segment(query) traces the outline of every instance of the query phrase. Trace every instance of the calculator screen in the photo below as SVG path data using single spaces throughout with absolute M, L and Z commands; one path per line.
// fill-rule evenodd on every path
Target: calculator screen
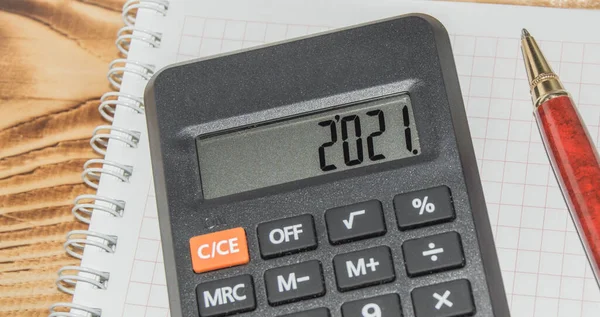
M 197 138 L 197 148 L 204 199 L 210 199 L 323 175 L 418 155 L 420 151 L 419 140 L 410 99 L 406 94 L 316 113 L 288 118 L 273 122 L 251 126 L 235 131 L 201 137 Z

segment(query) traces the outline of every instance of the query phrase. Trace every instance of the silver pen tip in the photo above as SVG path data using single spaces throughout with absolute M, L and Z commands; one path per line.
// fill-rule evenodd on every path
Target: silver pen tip
M 528 33 L 527 29 L 523 28 L 522 31 L 522 35 L 521 33 L 522 37 L 521 35 L 522 38 L 529 37 L 531 36 L 529 32 Z

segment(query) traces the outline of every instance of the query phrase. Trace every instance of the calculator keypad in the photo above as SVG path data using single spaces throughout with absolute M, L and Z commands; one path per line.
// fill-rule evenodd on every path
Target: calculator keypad
M 256 301 L 253 281 L 251 275 L 242 275 L 234 277 L 199 284 L 196 289 L 196 292 L 200 315 L 201 317 L 224 316 L 230 315 L 253 310 L 256 308 Z
M 385 246 L 381 246 L 364 250 L 338 255 L 334 257 L 333 262 L 337 284 L 340 291 L 345 291 L 377 284 L 394 281 L 395 277 L 394 268 L 390 249 Z
M 460 237 L 458 233 L 454 232 L 449 232 L 441 234 L 406 241 L 402 246 L 405 262 L 407 272 L 409 276 L 413 277 L 436 272 L 462 267 L 465 265 L 465 260 Z
M 351 205 L 333 208 L 326 211 L 325 216 L 329 239 L 332 244 L 338 244 L 382 235 L 386 233 L 386 229 L 381 202 L 374 200 L 363 202 Z
M 395 196 L 393 201 L 398 223 L 398 227 L 402 230 L 405 230 L 450 221 L 455 218 L 455 213 L 451 198 L 450 191 L 446 185 L 432 188 L 403 194 Z
M 331 263 L 322 263 L 315 259 L 286 266 L 272 267 L 264 272 L 264 284 L 268 305 L 275 306 L 323 296 L 327 293 L 323 266 L 333 266 L 335 285 L 341 293 L 393 282 L 402 270 L 396 271 L 393 253 L 401 251 L 407 276 L 411 278 L 464 267 L 466 263 L 460 235 L 456 232 L 451 231 L 429 236 L 423 236 L 389 246 L 381 245 L 335 255 Z M 324 214 L 327 233 L 330 244 L 335 246 L 387 234 L 387 230 L 382 203 L 376 199 L 329 209 Z M 257 238 L 261 256 L 265 261 L 276 261 L 271 259 L 316 249 L 318 242 L 314 216 L 309 214 L 260 223 L 256 228 Z M 397 195 L 392 199 L 398 228 L 403 231 L 455 220 L 455 213 L 450 190 L 445 185 L 433 188 Z M 200 317 L 226 316 L 256 310 L 256 302 L 253 277 L 247 274 L 199 284 L 196 289 Z M 249 259 L 246 232 L 244 228 L 235 228 L 193 237 L 190 242 L 194 272 L 200 273 L 248 263 Z M 470 316 L 476 312 L 469 280 L 462 279 L 412 289 L 411 296 L 416 317 L 441 317 Z M 403 316 L 399 294 L 394 293 L 343 303 L 341 307 L 342 317 L 382 317 Z M 332 317 L 327 307 L 313 308 L 309 306 L 306 310 L 284 315 L 279 317 Z
M 399 317 L 403 316 L 401 308 L 400 299 L 397 294 L 389 294 L 360 300 L 344 303 L 341 308 L 342 312 L 342 317 L 362 317 L 366 316 L 368 317 L 372 316 L 381 317 Z
M 307 214 L 259 224 L 257 230 L 258 239 L 260 248 L 261 256 L 266 259 L 314 249 L 317 247 L 317 242 L 313 217 Z
M 443 283 L 417 288 L 412 291 L 411 295 L 416 317 L 445 317 L 472 316 L 476 310 L 473 301 L 471 286 L 467 279 L 462 279 Z
M 325 294 L 325 289 L 323 273 L 320 261 L 314 260 L 293 265 L 271 269 L 266 271 L 264 275 L 268 302 L 272 305 L 278 305 L 308 298 L 317 297 L 321 296 Z

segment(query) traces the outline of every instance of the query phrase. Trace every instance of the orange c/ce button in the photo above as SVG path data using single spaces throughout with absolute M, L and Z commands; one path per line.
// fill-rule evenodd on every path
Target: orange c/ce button
M 201 273 L 244 264 L 249 263 L 249 256 L 246 236 L 244 228 L 239 227 L 235 228 L 194 237 L 190 239 L 190 246 L 193 270 L 197 273 Z

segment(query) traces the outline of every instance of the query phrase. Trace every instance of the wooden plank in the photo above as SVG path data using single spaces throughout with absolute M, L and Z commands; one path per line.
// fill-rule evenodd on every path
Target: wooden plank
M 58 302 L 70 302 L 71 296 L 57 292 L 51 295 L 41 296 L 9 297 L 0 297 L 0 317 L 48 317 L 48 307 L 52 304 Z
M 83 139 L 79 140 L 65 141 L 52 146 L 46 147 L 42 149 L 36 150 L 16 156 L 0 159 L 0 179 L 16 175 L 30 172 L 42 166 L 60 163 L 77 159 L 83 159 L 100 158 L 101 156 L 96 153 L 90 148 L 89 139 Z
M 21 260 L 35 258 L 39 258 L 57 256 L 65 253 L 63 246 L 64 241 L 49 241 L 51 242 L 46 242 L 14 247 L 0 249 L 0 262 L 8 262 Z M 8 282 L 0 276 L 0 284 Z
M 0 131 L 0 144 L 4 144 L 0 151 L 0 158 L 4 158 L 29 152 L 52 146 L 67 140 L 76 140 L 90 138 L 95 127 L 104 123 L 97 111 L 99 100 L 95 100 L 86 102 L 75 108 L 62 112 L 43 116 L 29 122 Z M 69 130 L 64 128 L 69 126 Z
M 476 2 L 480 3 L 501 4 L 515 5 L 536 6 L 554 7 L 563 8 L 595 9 L 600 9 L 600 2 L 593 0 L 475 0 L 449 0 L 456 2 Z
M 29 271 L 38 271 L 53 266 L 61 266 L 79 265 L 79 260 L 71 257 L 65 254 L 63 255 L 45 258 L 39 258 L 22 260 L 13 262 L 5 263 L 0 264 L 0 272 L 6 272 Z
M 73 221 L 72 206 L 60 206 L 56 207 L 50 207 L 33 210 L 27 210 L 4 215 L 0 215 L 0 232 L 12 232 L 27 229 L 32 229 L 36 227 L 58 224 Z M 1 255 L 3 250 L 0 250 Z
M 0 99 L 49 99 L 74 101 L 74 104 L 100 97 L 109 87 L 105 77 L 107 70 L 107 62 L 87 51 L 63 35 L 32 19 L 15 14 L 0 11 L 0 43 L 0 57 L 0 66 L 3 70 L 3 74 L 0 78 Z M 20 3 L 16 1 L 10 3 Z
M 91 194 L 95 193 L 95 190 L 84 184 L 77 184 L 75 185 L 64 185 L 51 188 L 46 188 L 38 189 L 27 192 L 4 196 L 0 196 L 0 215 L 26 210 L 39 209 L 49 207 L 71 205 L 75 196 L 83 194 Z
M 82 167 L 87 160 L 85 159 L 78 159 L 56 164 L 44 165 L 28 173 L 20 174 L 0 180 L 0 195 L 5 195 L 25 192 L 36 189 L 43 188 L 48 188 L 68 184 L 77 184 L 81 182 L 81 175 Z
M 25 283 L 39 282 L 40 280 L 53 279 L 57 278 L 57 271 L 61 268 L 58 266 L 48 266 L 48 267 L 38 270 L 35 275 L 31 274 L 27 271 L 8 272 L 0 273 L 0 279 L 1 283 L 0 286 L 5 286 L 14 284 Z
M 87 228 L 84 224 L 77 222 L 69 222 L 55 225 L 39 227 L 29 230 L 1 233 L 0 234 L 0 248 L 6 248 L 53 241 L 63 241 L 64 243 L 66 233 L 72 230 L 81 230 Z
M 68 184 L 76 184 L 81 182 L 81 177 L 82 167 L 87 159 L 79 159 L 61 163 L 42 166 L 28 173 L 21 174 L 0 180 L 0 195 L 6 195 L 24 192 L 40 188 L 46 188 Z
M 19 1 L 0 2 L 0 8 L 32 19 L 40 22 L 47 26 L 55 35 L 67 37 L 69 41 L 61 41 L 70 45 L 76 45 L 107 63 L 118 56 L 114 49 L 114 42 L 118 29 L 122 26 L 120 12 L 109 10 L 103 7 L 78 1 L 56 1 L 34 0 L 21 0 Z
M 122 11 L 123 6 L 126 1 L 127 0 L 77 0 L 87 4 L 94 5 L 110 10 L 117 12 L 120 14 Z

